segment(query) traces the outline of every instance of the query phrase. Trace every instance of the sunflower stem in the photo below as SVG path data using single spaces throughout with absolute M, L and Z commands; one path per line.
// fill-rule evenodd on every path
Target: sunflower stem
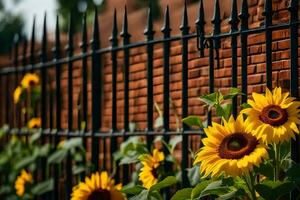
M 252 200 L 257 200 L 255 188 L 254 185 L 255 187 L 255 176 L 250 172 L 246 174 L 243 177 L 249 190 L 251 195 L 250 198 Z
M 279 180 L 280 172 L 280 143 L 276 144 L 275 145 L 275 142 L 273 146 L 275 155 L 274 160 L 274 181 L 275 181 Z

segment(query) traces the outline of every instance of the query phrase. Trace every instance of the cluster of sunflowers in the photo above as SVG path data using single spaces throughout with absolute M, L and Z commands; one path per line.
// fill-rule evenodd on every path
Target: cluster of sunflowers
M 30 117 L 30 119 L 27 124 L 27 127 L 31 129 L 34 128 L 39 128 L 41 125 L 41 119 L 35 116 L 34 112 L 34 108 L 40 96 L 40 80 L 38 75 L 34 73 L 27 73 L 23 78 L 20 83 L 20 84 L 14 91 L 13 97 L 14 101 L 15 104 L 19 104 L 27 100 L 27 105 L 22 111 L 23 115 L 28 113 Z
M 289 96 L 289 92 L 283 93 L 281 88 L 275 88 L 272 93 L 268 88 L 265 94 L 252 93 L 253 100 L 249 99 L 245 109 L 241 110 L 236 119 L 232 116 L 223 116 L 220 124 L 212 121 L 212 125 L 203 129 L 207 137 L 202 139 L 203 147 L 196 153 L 194 165 L 199 167 L 201 176 L 199 183 L 193 188 L 185 188 L 176 192 L 171 200 L 198 199 L 210 195 L 219 199 L 249 199 L 253 200 L 260 199 L 273 199 L 284 198 L 294 189 L 298 187 L 299 183 L 298 178 L 294 175 L 299 173 L 299 166 L 295 167 L 289 158 L 290 153 L 283 157 L 285 151 L 290 152 L 289 147 L 291 138 L 295 138 L 295 135 L 299 133 L 298 125 L 300 124 L 300 102 Z M 158 193 L 161 185 L 170 186 L 177 183 L 178 179 L 164 176 L 166 169 L 164 165 L 165 160 L 165 154 L 154 148 L 152 155 L 150 153 L 139 156 L 139 159 L 142 166 L 139 171 L 139 181 L 143 186 L 125 187 L 121 190 L 121 185 L 114 185 L 114 181 L 108 178 L 107 172 L 96 173 L 74 188 L 72 196 L 72 200 L 114 199 L 119 200 L 128 198 L 131 199 L 161 199 L 160 195 L 148 195 L 157 185 Z
M 120 165 L 135 164 L 136 169 L 132 174 L 132 182 L 125 186 L 115 183 L 114 179 L 105 171 L 93 173 L 73 188 L 70 200 L 123 200 L 127 199 L 131 200 L 144 199 L 159 200 L 163 199 L 162 191 L 167 188 L 171 189 L 170 194 L 175 193 L 172 197 L 164 194 L 165 199 L 178 200 L 191 200 L 209 197 L 220 199 L 248 199 L 252 200 L 263 199 L 271 200 L 280 198 L 285 199 L 292 190 L 300 190 L 300 165 L 292 162 L 290 147 L 292 137 L 294 140 L 299 133 L 300 117 L 300 102 L 289 96 L 289 92 L 283 92 L 281 88 L 275 88 L 272 92 L 267 88 L 265 94 L 253 93 L 236 118 L 231 115 L 231 104 L 222 104 L 224 100 L 229 100 L 241 94 L 238 89 L 233 88 L 231 94 L 223 95 L 219 92 L 200 97 L 208 106 L 210 110 L 215 106 L 216 116 L 221 118 L 209 126 L 204 127 L 199 117 L 189 116 L 182 121 L 192 127 L 196 126 L 202 128 L 207 136 L 201 140 L 203 145 L 198 152 L 192 154 L 194 161 L 194 167 L 186 171 L 196 171 L 198 175 L 197 181 L 194 176 L 188 177 L 191 187 L 175 191 L 175 187 L 170 187 L 181 181 L 180 168 L 173 155 L 175 147 L 170 147 L 170 143 L 177 144 L 181 142 L 181 136 L 168 144 L 160 138 L 162 144 L 159 148 L 155 145 L 150 153 L 144 141 L 131 137 L 121 145 L 120 150 L 114 153 L 115 161 Z M 23 113 L 29 113 L 30 119 L 27 125 L 30 129 L 40 127 L 41 121 L 34 113 L 35 105 L 39 98 L 40 94 L 39 78 L 37 74 L 26 74 L 14 92 L 14 100 L 15 104 L 29 105 Z M 35 184 L 31 173 L 23 168 L 14 182 L 15 194 L 22 199 L 26 193 L 26 188 L 31 187 Z M 61 142 L 53 156 L 43 153 L 39 156 L 49 157 L 48 163 L 61 162 L 70 150 L 64 147 L 71 147 L 70 143 L 81 145 L 81 142 L 67 141 Z M 57 159 L 57 155 L 61 155 L 61 159 Z M 49 152 L 50 147 L 45 148 Z

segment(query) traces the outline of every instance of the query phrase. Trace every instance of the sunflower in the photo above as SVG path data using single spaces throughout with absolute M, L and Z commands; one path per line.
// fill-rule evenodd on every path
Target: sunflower
M 139 179 L 143 184 L 144 187 L 148 189 L 149 189 L 155 184 L 158 182 L 158 175 L 159 177 L 158 169 L 161 163 L 164 159 L 164 153 L 156 149 L 153 150 L 153 155 L 146 154 L 141 156 L 140 159 L 143 166 L 139 175 Z
M 268 154 L 264 144 L 254 136 L 247 132 L 245 123 L 242 115 L 239 115 L 236 120 L 231 116 L 228 121 L 223 119 L 223 126 L 214 122 L 209 127 L 204 129 L 207 137 L 202 140 L 204 147 L 196 154 L 196 158 L 193 165 L 201 163 L 200 168 L 200 172 L 204 174 L 204 177 L 210 175 L 214 177 L 221 175 L 224 171 L 225 175 L 234 176 L 238 176 L 252 171 L 254 166 L 258 166 L 262 161 L 263 159 L 268 157 Z
M 32 175 L 24 170 L 22 170 L 21 174 L 18 176 L 15 182 L 16 195 L 17 194 L 19 196 L 23 196 L 25 192 L 26 186 L 27 184 L 31 184 L 33 182 Z
M 14 103 L 17 104 L 20 100 L 21 97 L 23 93 L 23 88 L 20 86 L 18 86 L 14 91 L 13 100 L 14 98 Z
M 33 118 L 31 119 L 30 119 L 27 126 L 29 126 L 27 127 L 31 129 L 36 128 L 40 128 L 41 126 L 41 119 L 39 118 Z
M 92 174 L 90 178 L 88 177 L 85 178 L 85 182 L 80 182 L 77 186 L 73 187 L 73 191 L 71 196 L 71 200 L 121 200 L 125 200 L 125 198 L 119 190 L 123 187 L 122 186 L 121 184 L 116 185 L 114 184 L 114 180 L 109 178 L 108 173 L 105 171 L 100 173 L 98 172 Z
M 295 133 L 299 134 L 299 130 L 296 126 L 300 124 L 299 114 L 300 110 L 298 109 L 300 102 L 295 100 L 295 98 L 289 97 L 289 93 L 283 93 L 280 87 L 274 89 L 272 93 L 268 88 L 265 95 L 254 93 L 252 94 L 253 100 L 248 100 L 248 104 L 250 104 L 252 108 L 248 108 L 243 110 L 242 112 L 248 115 L 246 122 L 248 125 L 248 130 L 252 130 L 253 134 L 257 137 L 262 139 L 265 143 L 278 143 L 282 141 L 286 141 L 291 138 L 295 138 Z
M 27 73 L 23 78 L 21 82 L 22 87 L 26 89 L 27 89 L 32 86 L 35 86 L 39 84 L 39 76 L 37 74 L 33 73 Z

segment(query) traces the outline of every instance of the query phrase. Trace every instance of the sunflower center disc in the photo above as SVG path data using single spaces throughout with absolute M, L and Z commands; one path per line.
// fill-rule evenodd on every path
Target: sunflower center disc
M 158 174 L 157 169 L 155 169 L 153 168 L 151 172 L 154 177 L 157 178 L 158 178 Z
M 280 106 L 274 105 L 270 105 L 266 107 L 262 110 L 262 111 L 261 115 L 259 117 L 261 121 L 267 124 L 269 124 L 273 126 L 278 126 L 282 125 L 287 121 L 288 117 L 286 110 L 281 108 Z
M 234 133 L 234 134 L 226 136 L 221 143 L 221 144 L 219 148 L 219 155 L 221 158 L 228 159 L 239 159 L 249 154 L 254 151 L 254 150 L 258 144 L 258 142 L 256 138 L 255 137 L 248 134 L 242 133 Z
M 94 191 L 89 195 L 87 200 L 111 200 L 110 193 L 108 190 L 104 190 L 101 189 Z

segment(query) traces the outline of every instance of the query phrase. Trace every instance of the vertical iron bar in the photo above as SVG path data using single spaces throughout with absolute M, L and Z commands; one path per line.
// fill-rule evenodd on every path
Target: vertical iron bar
M 219 35 L 221 32 L 221 22 L 220 9 L 219 0 L 215 0 L 214 11 L 214 15 L 212 21 L 213 27 L 213 31 L 212 35 Z M 215 58 L 217 63 L 217 67 L 218 69 L 220 64 L 219 55 L 219 50 L 221 46 L 221 42 L 220 38 L 216 37 L 218 38 L 212 38 L 215 51 Z
M 197 32 L 197 47 L 200 51 L 200 56 L 203 57 L 204 57 L 205 39 L 205 18 L 204 11 L 203 0 L 200 0 L 199 13 L 198 18 L 196 22 Z
M 42 130 L 45 130 L 47 121 L 47 116 L 46 118 L 47 112 L 46 107 L 47 101 L 46 96 L 47 98 L 47 93 L 46 89 L 47 79 L 46 81 L 47 76 L 47 72 L 45 67 L 42 67 L 41 70 L 41 117 L 41 126 Z M 46 19 L 46 12 L 44 16 L 43 31 L 43 37 L 42 35 L 40 58 L 42 65 L 46 62 L 47 58 L 47 38 Z M 40 160 L 41 166 L 41 179 L 44 180 L 46 179 L 46 158 L 45 160 L 44 158 Z M 45 137 L 42 132 L 41 141 L 43 145 L 45 142 Z M 47 196 L 43 195 L 42 199 L 47 198 L 45 197 Z
M 111 52 L 112 68 L 112 130 L 112 134 L 117 131 L 117 64 L 118 66 L 117 59 L 117 51 L 113 49 L 118 46 L 118 42 L 117 17 L 117 13 L 115 8 L 114 13 L 113 22 L 112 35 L 110 39 L 111 43 L 111 48 L 112 48 Z M 113 166 L 113 161 L 112 156 L 113 152 L 117 149 L 117 141 L 115 137 L 113 137 L 112 139 L 111 137 L 111 142 L 110 147 L 111 147 L 110 151 L 111 155 L 111 166 Z M 118 182 L 118 178 L 119 170 L 117 166 L 116 177 L 115 177 Z
M 169 68 L 170 64 L 169 60 L 170 52 L 170 42 L 166 39 L 170 38 L 170 34 L 171 30 L 170 25 L 169 6 L 167 6 L 165 13 L 164 24 L 163 28 L 161 30 L 163 34 L 163 38 L 166 40 L 163 43 L 163 68 L 164 72 L 163 79 L 164 80 L 163 85 L 164 96 L 163 107 L 163 126 L 165 134 L 164 135 L 164 139 L 167 143 L 169 139 L 169 137 L 168 132 L 170 128 L 169 127 L 169 115 L 170 111 L 169 110 L 170 100 L 170 96 L 169 91 L 170 93 L 169 86 Z
M 88 101 L 87 82 L 88 82 L 87 77 L 87 58 L 85 55 L 82 59 L 82 103 L 82 120 L 79 128 L 86 134 L 88 121 L 87 114 L 88 110 L 87 112 L 88 106 L 87 108 Z M 88 45 L 87 42 L 87 31 L 86 16 L 86 12 L 83 17 L 82 26 L 82 41 L 80 45 L 80 46 L 82 50 L 82 54 L 86 54 Z M 86 137 L 83 137 L 83 144 L 85 148 L 87 147 L 86 144 Z M 83 182 L 85 175 L 84 171 L 81 175 L 81 179 Z M 85 125 L 84 129 L 82 129 L 81 124 L 83 121 L 85 124 Z M 85 160 L 84 163 L 86 162 Z
M 124 131 L 125 133 L 129 131 L 129 79 L 130 53 L 130 49 L 128 48 L 124 48 L 124 76 L 123 74 L 124 80 Z M 129 34 L 128 29 L 127 9 L 125 5 L 125 8 L 123 20 L 123 27 L 121 32 L 120 35 L 123 39 L 123 45 L 125 46 L 129 44 L 131 35 Z M 128 165 L 123 165 L 123 183 L 126 184 L 129 182 L 128 169 Z M 129 137 L 125 136 L 124 136 L 124 140 L 125 140 Z
M 15 34 L 14 41 L 14 64 L 15 70 L 14 75 L 15 83 L 13 87 L 14 87 L 13 89 L 17 88 L 19 84 L 18 75 L 19 75 L 17 69 L 18 65 L 19 43 L 19 36 L 20 38 L 19 34 Z M 14 104 L 13 108 L 12 117 L 12 122 L 14 127 L 16 127 L 21 128 L 18 125 L 19 121 L 20 123 L 21 115 L 19 114 L 17 114 L 20 107 L 19 104 Z
M 149 43 L 147 45 L 147 131 L 149 132 L 153 131 L 153 44 Z M 147 42 L 149 42 L 153 40 L 155 32 L 153 29 L 153 20 L 152 7 L 150 3 L 148 11 L 148 19 L 147 26 L 144 32 L 144 35 L 146 35 Z M 153 135 L 148 134 L 147 137 L 147 146 L 150 151 L 152 145 L 153 139 Z
M 27 64 L 27 49 L 28 43 L 27 39 L 25 35 L 23 35 L 22 42 L 23 40 L 23 45 L 22 60 L 22 65 L 24 68 Z M 24 76 L 26 71 L 24 70 L 22 70 L 22 75 Z
M 168 135 L 170 128 L 169 123 L 169 118 L 170 110 L 169 112 L 170 102 L 170 97 L 169 78 L 170 74 L 169 70 L 170 64 L 170 41 L 166 40 L 168 39 L 170 38 L 171 29 L 170 27 L 170 23 L 169 6 L 167 5 L 164 18 L 164 25 L 162 29 L 161 30 L 163 34 L 163 37 L 165 40 L 163 43 L 163 129 L 164 133 L 163 138 L 166 143 L 168 143 L 170 138 L 169 133 Z M 170 194 L 169 189 L 166 189 L 164 195 L 164 199 L 170 199 Z M 172 168 L 171 167 L 168 163 L 167 165 L 166 163 L 165 170 L 168 171 Z M 168 152 L 166 148 L 164 148 L 164 151 L 167 156 Z
M 242 103 L 246 103 L 247 101 L 247 59 L 248 51 L 247 53 L 248 34 L 246 33 L 241 33 L 241 69 L 242 93 L 246 94 L 242 96 Z M 244 31 L 248 30 L 248 20 L 249 16 L 248 9 L 248 5 L 247 0 L 243 0 L 241 10 L 239 17 L 241 21 L 241 24 L 240 31 Z
M 55 68 L 55 78 L 56 86 L 55 84 L 56 91 L 55 89 L 56 105 L 56 130 L 59 131 L 61 130 L 61 92 L 60 94 L 61 82 L 60 78 L 61 76 L 61 65 L 58 63 L 56 63 Z M 60 59 L 60 47 L 60 37 L 59 22 L 59 18 L 57 14 L 56 19 L 55 40 L 55 46 L 53 49 L 54 59 L 53 57 L 54 62 L 55 62 Z M 52 200 L 56 200 L 59 199 L 59 165 L 54 165 L 53 167 L 54 181 L 54 189 L 52 195 Z M 59 142 L 59 136 L 57 133 L 54 137 L 54 144 L 55 148 L 56 148 Z
M 130 55 L 129 48 L 124 48 L 124 130 L 125 132 L 129 131 L 129 64 L 129 59 Z M 128 27 L 127 10 L 125 6 L 125 9 L 123 21 L 123 28 L 121 33 L 120 34 L 120 35 L 123 39 L 123 45 L 125 46 L 129 44 L 131 35 L 128 32 Z
M 268 28 L 268 27 L 272 25 L 272 0 L 265 0 L 265 8 L 264 12 L 265 18 L 264 24 L 265 22 L 265 26 L 266 32 L 265 30 L 266 48 L 266 84 L 267 88 L 272 89 L 272 30 Z
M 47 116 L 46 108 L 47 99 L 46 101 L 47 92 L 46 89 L 47 79 L 46 81 L 47 76 L 47 72 L 45 67 L 42 67 L 41 70 L 41 127 L 43 131 L 46 127 L 47 119 L 46 114 Z M 44 17 L 43 30 L 43 34 L 41 43 L 42 45 L 41 47 L 40 58 L 42 65 L 47 61 L 47 37 L 46 18 L 46 13 Z M 45 139 L 42 135 L 42 142 L 46 142 L 43 140 Z M 43 171 L 45 171 L 44 169 L 43 167 Z M 44 176 L 43 178 L 45 178 Z
M 184 118 L 188 116 L 188 39 L 184 38 L 182 38 L 182 118 Z M 189 180 L 187 175 L 188 161 L 188 154 L 189 156 L 188 147 L 188 139 L 189 139 L 187 134 L 183 134 L 182 137 L 182 146 L 185 148 L 182 148 L 182 160 L 181 164 L 182 174 L 182 187 L 189 187 Z M 182 24 L 180 28 L 182 36 L 188 35 L 189 34 L 189 30 L 187 10 L 187 4 L 186 0 L 185 1 L 183 13 Z M 188 126 L 186 124 L 182 123 L 183 131 L 188 130 Z
M 33 21 L 32 30 L 31 41 L 30 56 L 30 64 L 32 67 L 31 72 L 33 72 L 33 67 L 35 63 L 34 64 L 35 60 L 35 54 L 34 56 L 35 50 L 35 22 L 36 18 L 34 17 Z
M 73 72 L 73 61 L 69 59 L 71 59 L 73 55 L 73 17 L 71 13 L 70 16 L 69 22 L 68 39 L 68 44 L 66 48 L 68 60 L 68 131 L 71 132 L 73 128 Z M 70 196 L 72 192 L 72 159 L 69 151 L 67 156 L 66 163 L 66 199 L 70 199 Z M 70 136 L 66 137 L 69 138 L 69 137 Z
M 232 87 L 237 87 L 237 75 L 238 77 L 237 68 L 237 37 L 236 35 L 232 35 L 231 38 L 231 42 L 232 60 Z M 237 4 L 236 0 L 232 0 L 232 6 L 230 22 L 231 26 L 231 33 L 234 33 L 238 31 L 238 25 L 239 21 L 238 19 Z M 234 97 L 232 100 L 232 113 L 234 117 L 237 117 L 237 97 Z
M 298 40 L 298 26 L 296 23 L 298 20 L 298 13 L 299 9 L 298 4 L 298 0 L 291 0 L 289 5 L 290 17 L 290 61 L 291 59 L 290 66 L 290 90 L 291 96 L 295 97 L 295 98 L 299 99 L 299 87 L 298 78 L 299 80 L 298 73 L 298 68 L 299 64 L 298 59 L 298 45 L 299 47 Z M 299 137 L 300 136 L 296 135 L 296 140 L 292 140 L 291 145 L 291 157 L 292 159 L 295 163 L 299 163 L 300 158 L 299 147 Z M 299 190 L 293 190 L 291 194 L 291 198 L 292 200 L 296 200 L 299 194 Z
M 219 63 L 218 58 L 218 50 L 220 47 L 220 39 L 210 39 L 209 42 L 209 86 L 209 93 L 213 93 L 214 91 L 214 48 L 216 52 L 216 58 L 218 63 Z M 218 35 L 221 33 L 221 28 L 220 26 L 221 22 L 220 15 L 220 11 L 219 0 L 215 0 L 214 11 L 214 15 L 212 20 L 213 26 L 213 32 L 212 34 L 213 36 Z M 211 125 L 212 115 L 211 111 L 209 111 L 207 117 L 208 126 L 209 125 Z
M 87 111 L 88 107 L 87 106 L 88 102 L 87 83 L 88 82 L 87 79 L 87 58 L 85 55 L 82 59 L 82 112 L 82 119 L 85 123 L 87 125 Z M 87 42 L 87 28 L 86 19 L 86 15 L 85 13 L 83 17 L 82 28 L 82 42 L 80 45 L 80 46 L 82 50 L 82 54 L 86 54 L 88 45 Z M 87 126 L 85 126 L 85 129 L 82 131 L 86 132 L 87 128 Z
M 98 138 L 94 137 L 95 133 L 100 130 L 102 118 L 101 109 L 101 96 L 102 92 L 101 87 L 101 57 L 100 55 L 95 53 L 100 47 L 99 27 L 98 20 L 98 15 L 96 7 L 95 9 L 94 23 L 93 30 L 93 34 L 91 42 L 92 54 L 92 109 L 92 162 L 94 165 L 94 169 L 96 172 L 99 168 L 99 142 Z M 105 160 L 103 160 L 104 165 L 105 164 Z
M 26 37 L 24 34 L 23 39 L 23 45 L 22 60 L 22 64 L 23 68 L 22 73 L 22 78 L 25 75 L 26 71 L 25 72 L 25 67 L 27 64 L 27 48 L 28 42 Z M 23 124 L 22 122 L 20 123 L 24 126 L 26 125 L 27 117 L 27 113 L 23 113 L 19 115 L 24 117 L 21 117 L 21 121 L 23 121 Z M 22 106 L 26 107 L 28 106 L 27 103 L 28 103 L 27 98 L 24 103 L 23 102 Z
M 214 91 L 214 47 L 213 49 L 214 45 L 212 44 L 214 44 L 212 39 L 210 39 L 208 40 L 209 50 L 209 93 L 213 93 Z M 212 112 L 210 111 L 208 111 L 207 116 L 207 125 L 211 125 L 212 121 Z

